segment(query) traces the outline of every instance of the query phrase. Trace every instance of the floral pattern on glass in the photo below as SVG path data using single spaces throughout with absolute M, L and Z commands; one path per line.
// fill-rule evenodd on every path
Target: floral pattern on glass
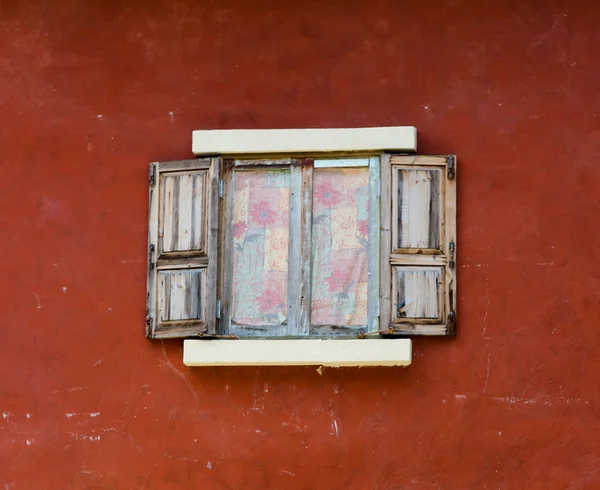
M 369 168 L 315 168 L 313 180 L 312 272 L 311 324 L 316 326 L 325 325 L 367 325 L 368 268 L 367 263 L 368 242 Z
M 254 170 L 252 171 L 237 171 L 234 176 L 233 240 L 234 244 L 233 260 L 232 323 L 251 326 L 284 324 L 287 318 L 288 262 L 289 227 L 290 170 Z

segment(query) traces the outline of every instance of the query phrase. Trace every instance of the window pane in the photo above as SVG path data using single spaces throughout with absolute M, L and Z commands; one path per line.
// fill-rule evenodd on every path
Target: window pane
M 312 294 L 311 325 L 365 325 L 367 321 L 368 270 L 367 263 L 368 238 L 369 172 L 368 166 L 360 168 L 318 168 L 314 169 L 313 192 L 312 256 Z
M 270 170 L 236 171 L 234 177 L 234 201 L 233 224 L 234 244 L 233 259 L 232 324 L 255 326 L 260 325 L 279 325 L 285 323 L 287 316 L 289 219 L 290 197 L 290 170 Z

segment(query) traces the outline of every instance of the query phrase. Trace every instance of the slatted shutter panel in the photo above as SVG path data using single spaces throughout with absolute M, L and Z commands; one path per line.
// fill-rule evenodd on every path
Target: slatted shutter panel
M 436 335 L 455 335 L 456 320 L 456 156 L 406 156 L 384 154 L 381 160 L 381 238 L 380 269 L 380 329 L 392 328 L 395 334 Z
M 152 163 L 150 167 L 150 197 L 147 297 L 146 335 L 150 338 L 169 338 L 192 337 L 216 333 L 217 250 L 218 242 L 219 157 L 194 160 Z

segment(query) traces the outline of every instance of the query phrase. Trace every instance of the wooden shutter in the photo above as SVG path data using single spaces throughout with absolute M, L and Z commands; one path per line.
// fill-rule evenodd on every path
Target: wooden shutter
M 217 254 L 219 181 L 219 157 L 150 164 L 150 194 L 146 334 L 150 338 L 167 338 L 192 337 L 216 333 Z
M 384 154 L 381 160 L 381 186 L 380 325 L 382 329 L 392 328 L 395 334 L 436 335 L 454 335 L 456 322 L 456 162 L 455 155 L 443 156 L 405 156 Z

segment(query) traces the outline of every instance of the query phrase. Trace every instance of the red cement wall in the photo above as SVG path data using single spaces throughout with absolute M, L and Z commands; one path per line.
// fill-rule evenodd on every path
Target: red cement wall
M 600 9 L 595 1 L 301 1 L 13 1 L 0 2 L 0 256 L 2 312 L 0 319 L 0 483 L 3 489 L 419 489 L 600 489 L 599 291 L 600 195 Z M 148 342 L 144 337 L 147 162 L 191 157 L 191 130 L 206 128 L 352 127 L 414 124 L 419 130 L 420 153 L 457 153 L 459 164 L 459 336 L 455 339 L 416 339 L 411 368 L 327 369 L 321 377 L 314 368 L 186 368 L 182 363 L 182 341 Z

